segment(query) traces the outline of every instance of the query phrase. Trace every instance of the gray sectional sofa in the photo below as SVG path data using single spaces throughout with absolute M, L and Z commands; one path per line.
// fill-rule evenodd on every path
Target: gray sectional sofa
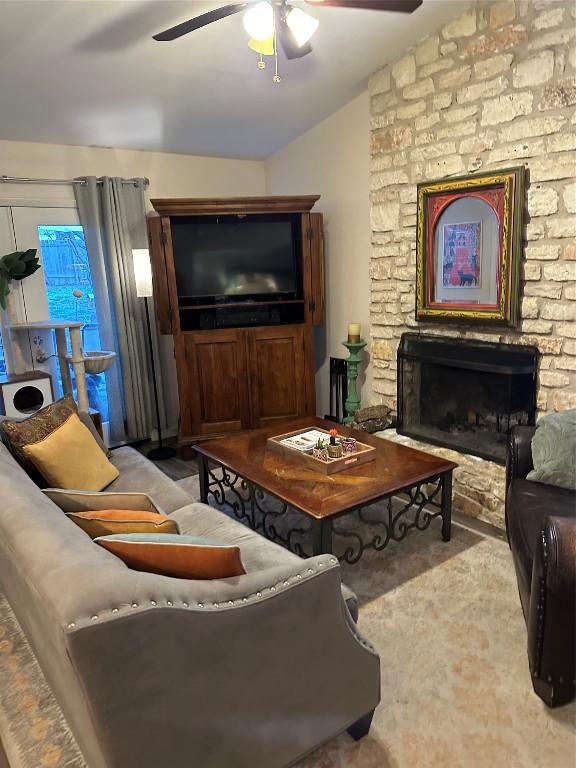
M 360 634 L 350 614 L 356 614 L 355 598 L 348 590 L 343 600 L 338 560 L 328 554 L 303 560 L 208 506 L 194 502 L 183 490 L 131 447 L 112 452 L 121 476 L 107 489 L 115 494 L 132 491 L 146 492 L 162 510 L 176 518 L 182 532 L 239 544 L 247 575 L 218 581 L 190 581 L 129 570 L 123 562 L 93 543 L 25 474 L 0 443 L 0 586 L 29 640 L 90 768 L 279 768 L 290 765 L 346 728 L 357 738 L 366 731 L 380 695 L 379 657 Z

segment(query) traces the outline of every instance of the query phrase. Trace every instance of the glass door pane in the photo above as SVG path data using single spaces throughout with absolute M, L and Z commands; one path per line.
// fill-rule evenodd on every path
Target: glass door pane
M 44 224 L 37 227 L 50 319 L 66 321 L 72 320 L 82 322 L 86 324 L 82 332 L 83 338 L 83 347 L 85 351 L 101 351 L 101 346 L 94 297 L 94 291 L 82 225 L 48 225 Z M 103 374 L 86 374 L 89 405 L 100 413 L 103 421 L 108 422 L 108 405 L 105 378 Z
M 17 245 L 19 249 L 37 247 L 42 269 L 22 283 L 23 302 L 25 306 L 26 321 L 31 322 L 46 320 L 71 321 L 84 322 L 83 343 L 84 351 L 97 351 L 101 349 L 94 297 L 94 291 L 83 231 L 75 208 L 13 208 L 12 213 Z M 87 374 L 87 386 L 90 407 L 100 412 L 103 423 L 108 422 L 108 403 L 105 374 Z M 57 388 L 62 389 L 57 365 L 52 371 L 57 375 Z M 48 355 L 55 351 L 49 349 Z

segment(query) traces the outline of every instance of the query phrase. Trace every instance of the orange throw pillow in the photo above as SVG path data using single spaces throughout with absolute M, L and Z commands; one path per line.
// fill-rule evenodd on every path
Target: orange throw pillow
M 121 533 L 152 533 L 179 534 L 178 524 L 167 516 L 148 511 L 140 511 L 117 509 L 89 511 L 69 513 L 67 516 L 72 520 L 93 539 L 98 537 Z
M 111 535 L 96 538 L 95 542 L 123 560 L 131 569 L 182 578 L 203 580 L 228 578 L 243 575 L 245 571 L 241 561 L 239 547 L 220 543 L 209 539 L 168 534 L 131 533 Z

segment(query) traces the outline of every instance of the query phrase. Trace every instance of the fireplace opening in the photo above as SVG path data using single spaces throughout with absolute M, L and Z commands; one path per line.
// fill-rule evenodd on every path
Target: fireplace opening
M 404 333 L 398 351 L 398 432 L 422 441 L 444 446 L 505 464 L 507 439 L 510 428 L 517 424 L 534 424 L 536 412 L 536 382 L 538 359 L 538 351 L 535 347 L 450 338 L 424 334 Z

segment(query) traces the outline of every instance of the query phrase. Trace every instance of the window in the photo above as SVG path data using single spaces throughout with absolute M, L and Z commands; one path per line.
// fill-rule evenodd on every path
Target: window
M 83 346 L 85 351 L 99 351 L 101 347 L 91 273 L 82 227 L 78 225 L 38 225 L 38 238 L 40 244 L 50 319 L 68 321 L 72 320 L 86 323 L 83 332 Z M 104 422 L 108 421 L 108 406 L 105 375 L 101 374 L 87 374 L 87 387 L 90 406 L 100 412 Z

